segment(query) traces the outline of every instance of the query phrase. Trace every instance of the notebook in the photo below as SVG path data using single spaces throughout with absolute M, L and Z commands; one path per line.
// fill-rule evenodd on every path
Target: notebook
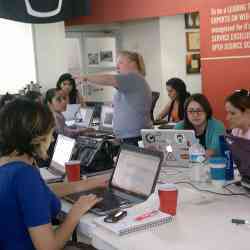
M 138 231 L 147 230 L 154 227 L 159 226 L 163 224 L 168 223 L 172 221 L 172 216 L 168 214 L 164 213 L 160 211 L 157 211 L 155 215 L 152 216 L 139 221 L 135 219 L 143 213 L 139 213 L 136 210 L 135 212 L 133 208 L 129 208 L 128 210 L 127 208 L 127 216 L 123 218 L 123 219 L 116 223 L 110 223 L 104 222 L 104 218 L 103 217 L 95 218 L 94 223 L 105 228 L 118 235 L 121 236 L 136 232 Z
M 184 130 L 166 129 L 162 130 L 152 129 L 142 129 L 141 132 L 144 147 L 155 150 L 162 151 L 164 154 L 164 165 L 168 166 L 181 167 L 189 167 L 189 147 L 197 141 L 195 134 L 193 130 Z
M 41 168 L 40 169 L 40 173 L 43 179 L 47 182 L 53 182 L 57 181 L 62 180 L 65 174 L 65 162 L 69 161 L 71 157 L 75 143 L 75 139 L 70 138 L 59 134 L 57 138 L 57 139 L 51 163 L 49 167 Z
M 146 200 L 154 191 L 160 170 L 163 157 L 162 152 L 152 151 L 129 145 L 121 145 L 121 150 L 116 163 L 116 166 L 110 180 L 109 184 L 107 188 L 98 188 L 91 190 L 73 194 L 64 197 L 64 199 L 73 203 L 78 200 L 80 196 L 92 193 L 96 194 L 98 196 L 103 198 L 103 200 L 97 204 L 90 211 L 98 215 L 104 215 L 118 208 L 131 206 L 135 204 L 138 204 Z

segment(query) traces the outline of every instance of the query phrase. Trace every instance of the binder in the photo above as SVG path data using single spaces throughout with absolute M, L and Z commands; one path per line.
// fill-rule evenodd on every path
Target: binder
M 158 211 L 157 214 L 156 214 L 151 217 L 146 218 L 140 221 L 138 221 L 134 218 L 141 214 L 136 214 L 131 210 L 127 209 L 128 215 L 120 221 L 116 223 L 108 223 L 104 222 L 104 217 L 101 217 L 94 220 L 95 224 L 96 224 L 105 228 L 120 236 L 126 235 L 135 232 L 145 230 L 162 225 L 163 224 L 168 223 L 172 221 L 172 216 L 168 214 Z

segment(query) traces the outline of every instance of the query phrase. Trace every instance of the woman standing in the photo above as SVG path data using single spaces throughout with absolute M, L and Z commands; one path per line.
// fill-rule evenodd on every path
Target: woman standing
M 86 212 L 99 201 L 94 195 L 82 196 L 72 207 L 62 225 L 55 231 L 51 224 L 52 219 L 60 212 L 61 206 L 60 201 L 57 196 L 61 197 L 82 190 L 90 189 L 94 187 L 105 185 L 105 181 L 101 178 L 73 183 L 61 183 L 55 184 L 49 188 L 42 179 L 36 164 L 36 157 L 45 159 L 47 150 L 51 142 L 54 125 L 54 119 L 53 115 L 47 107 L 31 101 L 23 99 L 17 99 L 6 105 L 0 112 L 0 142 L 1 146 L 0 161 L 0 219 L 1 223 L 0 232 L 0 249 L 9 250 L 44 250 L 53 249 L 57 250 L 62 249 L 64 245 L 69 238 L 81 217 Z
M 229 123 L 230 130 L 231 128 L 232 130 L 232 134 L 235 136 L 241 137 L 250 140 L 250 92 L 244 89 L 236 91 L 235 92 L 226 98 L 225 108 L 227 113 L 227 117 L 226 118 Z
M 158 120 L 164 119 L 167 115 L 167 122 L 177 122 L 184 119 L 184 104 L 186 100 L 190 95 L 187 91 L 186 88 L 184 81 L 178 78 L 171 78 L 166 82 L 166 86 L 168 94 L 169 97 L 171 101 L 164 108 L 157 117 L 157 121 Z
M 200 94 L 192 94 L 187 100 L 185 104 L 184 111 L 184 121 L 180 122 L 176 124 L 175 129 L 190 129 L 195 131 L 196 137 L 201 145 L 206 149 L 206 156 L 208 157 L 216 155 L 220 155 L 220 151 L 219 136 L 225 134 L 225 129 L 223 123 L 213 118 L 212 113 L 212 109 L 210 104 L 208 100 L 204 95 Z
M 114 113 L 113 124 L 113 130 L 116 137 L 125 143 L 129 144 L 138 145 L 138 141 L 141 139 L 140 130 L 144 128 L 152 128 L 152 123 L 150 113 L 152 102 L 152 93 L 148 83 L 145 81 L 145 67 L 143 59 L 141 55 L 135 52 L 123 51 L 119 55 L 117 65 L 117 70 L 119 74 L 115 75 L 105 75 L 83 76 L 82 79 L 91 83 L 102 85 L 111 86 L 117 90 L 113 98 Z

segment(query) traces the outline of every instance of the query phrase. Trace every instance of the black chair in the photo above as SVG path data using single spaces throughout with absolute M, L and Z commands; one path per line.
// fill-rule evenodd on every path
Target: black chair
M 152 122 L 154 122 L 155 118 L 154 120 L 154 116 L 153 112 L 154 114 L 154 109 L 156 105 L 158 98 L 159 100 L 160 93 L 158 92 L 152 91 L 152 102 L 151 109 L 150 113 Z

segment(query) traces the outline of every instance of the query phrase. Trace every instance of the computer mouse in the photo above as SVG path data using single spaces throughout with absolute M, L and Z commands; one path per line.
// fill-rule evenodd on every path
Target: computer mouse
M 104 222 L 111 223 L 115 223 L 119 221 L 127 215 L 127 211 L 121 210 L 117 210 L 119 211 L 115 210 L 117 211 L 112 212 L 109 214 L 104 218 Z

